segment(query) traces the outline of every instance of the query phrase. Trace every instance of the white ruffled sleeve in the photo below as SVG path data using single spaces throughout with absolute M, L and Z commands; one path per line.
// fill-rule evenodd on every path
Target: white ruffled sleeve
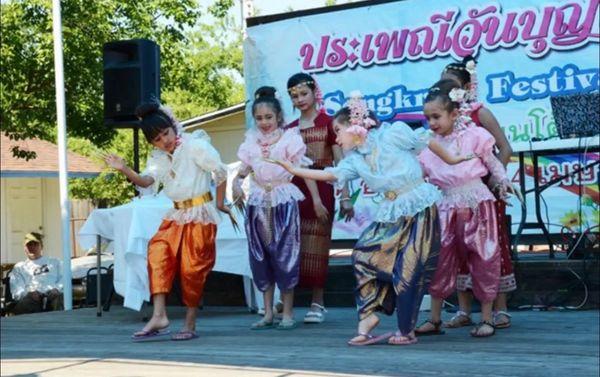
M 290 162 L 295 166 L 299 166 L 306 167 L 312 165 L 312 161 L 307 157 L 305 155 L 307 148 L 297 127 L 296 128 L 290 129 L 284 132 L 288 133 L 286 141 L 286 160 Z
M 150 155 L 146 163 L 146 167 L 140 174 L 140 176 L 145 176 L 153 178 L 153 182 L 149 187 L 136 186 L 136 190 L 140 193 L 140 196 L 144 196 L 157 194 L 159 190 L 162 175 L 161 170 L 161 165 L 165 162 L 161 160 L 166 156 L 161 156 L 159 151 L 153 150 Z
M 202 169 L 212 173 L 213 180 L 217 186 L 227 180 L 227 166 L 222 162 L 218 152 L 210 143 L 210 139 L 204 130 L 200 130 L 193 132 L 190 142 L 190 152 L 195 163 Z
M 328 172 L 332 174 L 336 177 L 335 185 L 340 188 L 343 188 L 348 182 L 359 178 L 359 174 L 355 166 L 354 161 L 357 156 L 353 154 L 348 156 L 347 156 L 340 161 L 337 166 L 325 168 L 324 171 Z

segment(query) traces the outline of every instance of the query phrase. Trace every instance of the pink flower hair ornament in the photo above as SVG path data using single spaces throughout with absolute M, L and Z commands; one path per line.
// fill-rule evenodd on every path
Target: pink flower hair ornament
M 352 91 L 345 105 L 350 111 L 350 121 L 351 125 L 356 125 L 365 128 L 367 130 L 376 125 L 376 121 L 369 117 L 369 109 L 365 100 L 364 100 L 360 91 Z
M 375 120 L 369 117 L 369 109 L 360 91 L 352 91 L 345 105 L 350 110 L 350 126 L 347 130 L 347 132 L 355 136 L 355 144 L 358 146 L 363 144 L 366 138 L 369 129 L 377 124 Z

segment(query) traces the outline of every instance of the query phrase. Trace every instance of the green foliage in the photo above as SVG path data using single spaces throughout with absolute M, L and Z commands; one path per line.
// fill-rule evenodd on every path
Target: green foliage
M 208 33 L 224 33 L 229 25 L 219 25 L 211 30 L 209 26 L 200 26 L 201 11 L 197 0 L 147 0 L 142 2 L 111 0 L 62 0 L 63 39 L 68 132 L 70 136 L 85 138 L 100 146 L 108 144 L 114 135 L 114 131 L 103 127 L 102 90 L 102 45 L 110 41 L 137 38 L 146 38 L 156 41 L 161 47 L 161 85 L 165 97 L 181 104 L 191 102 L 197 109 L 216 108 L 228 103 L 225 98 L 235 91 L 235 84 L 219 76 L 229 76 L 221 70 L 225 68 L 241 71 L 241 49 L 239 45 L 219 45 L 218 57 L 210 56 L 216 51 L 207 47 L 207 39 L 202 36 Z M 2 20 L 1 25 L 2 43 L 0 52 L 2 57 L 0 91 L 0 124 L 3 132 L 17 139 L 37 137 L 54 142 L 56 118 L 51 0 L 13 0 L 1 3 Z M 233 0 L 218 0 L 208 9 L 214 16 L 223 16 L 232 4 Z M 189 80 L 220 84 L 217 90 L 202 92 L 199 85 L 189 85 Z M 204 66 L 204 71 L 194 72 L 190 67 Z M 194 30 L 204 30 L 198 38 L 194 36 Z M 232 52 L 226 49 L 240 50 Z
M 102 160 L 101 153 L 114 153 L 121 156 L 128 162 L 129 166 L 133 166 L 134 161 L 132 145 L 133 145 L 133 130 L 118 130 L 112 141 L 102 149 L 92 144 L 89 140 L 78 138 L 68 138 L 68 149 L 82 155 L 86 156 L 98 164 L 106 167 L 102 173 L 97 177 L 92 179 L 86 178 L 78 178 L 70 179 L 69 184 L 70 194 L 72 198 L 79 199 L 90 199 L 96 205 L 106 206 L 110 207 L 122 204 L 131 200 L 135 195 L 135 190 L 133 185 L 128 181 L 124 175 L 107 167 Z M 141 169 L 143 169 L 145 159 L 152 147 L 146 143 L 140 131 L 140 145 Z
M 241 77 L 242 67 L 241 35 L 238 28 L 225 15 L 234 2 L 230 0 L 216 0 L 205 10 L 200 7 L 198 0 L 157 0 L 135 1 L 109 0 L 61 0 L 62 10 L 66 105 L 69 146 L 75 152 L 94 157 L 99 148 L 114 152 L 133 162 L 132 130 L 115 131 L 104 126 L 103 121 L 102 45 L 106 42 L 125 39 L 144 38 L 156 41 L 161 49 L 161 101 L 171 107 L 178 119 L 184 119 L 241 102 L 244 97 Z M 15 140 L 35 137 L 55 142 L 56 136 L 56 114 L 52 28 L 52 4 L 50 0 L 8 0 L 0 3 L 2 20 L 0 28 L 2 39 L 0 50 L 2 61 L 0 68 L 0 130 Z M 89 198 L 97 202 L 101 199 L 112 205 L 129 200 L 133 194 L 133 187 L 119 174 L 108 172 L 93 180 L 71 180 L 71 192 L 74 198 Z M 13 150 L 14 155 L 23 158 L 35 158 L 35 151 Z M 149 147 L 142 136 L 140 142 L 142 164 Z M 203 16 L 209 14 L 217 18 L 210 26 L 202 22 Z

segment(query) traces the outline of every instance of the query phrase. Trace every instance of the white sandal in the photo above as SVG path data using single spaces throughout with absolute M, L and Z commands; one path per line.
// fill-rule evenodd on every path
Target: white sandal
M 327 313 L 327 310 L 321 305 L 316 303 L 312 303 L 311 306 L 310 310 L 308 311 L 304 317 L 304 323 L 314 324 L 318 324 L 324 322 L 325 318 L 325 313 Z M 316 310 L 312 309 L 316 307 Z
M 461 327 L 473 325 L 470 315 L 463 311 L 459 310 L 458 310 L 454 316 L 448 321 L 444 323 L 444 327 L 449 328 L 459 328 Z

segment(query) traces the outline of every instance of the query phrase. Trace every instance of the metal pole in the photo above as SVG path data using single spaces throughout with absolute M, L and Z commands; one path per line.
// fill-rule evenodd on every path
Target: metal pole
M 97 256 L 96 263 L 96 285 L 97 307 L 97 316 L 100 317 L 102 316 L 101 290 L 101 245 L 101 236 L 97 234 L 96 247 Z
M 66 113 L 64 83 L 63 52 L 62 39 L 62 26 L 60 0 L 53 0 L 52 4 L 54 53 L 56 102 L 58 135 L 59 184 L 62 226 L 61 231 L 63 262 L 63 284 L 64 306 L 65 310 L 72 310 L 72 285 L 71 262 L 70 237 L 70 218 L 67 175 L 68 171 L 67 164 L 66 129 Z

